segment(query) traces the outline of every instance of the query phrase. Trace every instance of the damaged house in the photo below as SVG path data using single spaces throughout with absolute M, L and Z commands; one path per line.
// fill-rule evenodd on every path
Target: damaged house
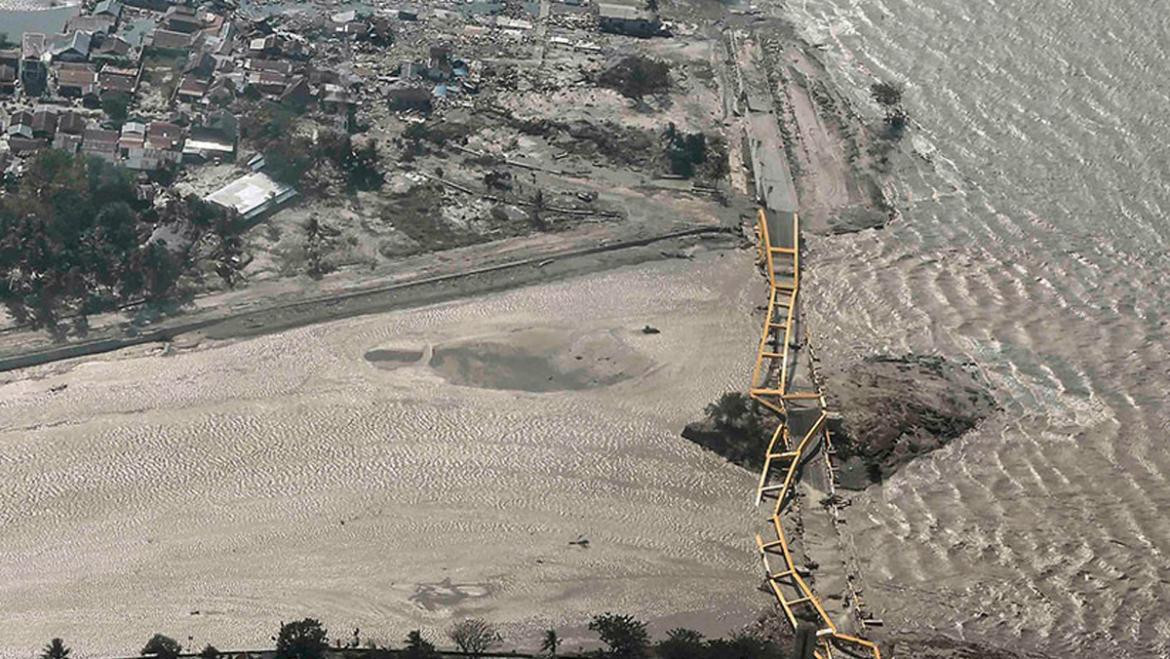
M 640 37 L 648 37 L 660 35 L 664 33 L 662 22 L 655 12 L 638 7 L 622 4 L 602 2 L 597 5 L 598 26 L 604 32 Z

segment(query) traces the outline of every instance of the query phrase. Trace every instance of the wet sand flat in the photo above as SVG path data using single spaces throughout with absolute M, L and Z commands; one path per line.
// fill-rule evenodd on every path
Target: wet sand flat
M 86 655 L 133 652 L 154 632 L 168 633 L 190 647 L 265 647 L 280 621 L 312 614 L 341 636 L 356 627 L 376 641 L 397 641 L 418 626 L 436 638 L 457 617 L 476 614 L 502 624 L 506 637 L 522 645 L 548 626 L 576 627 L 603 610 L 629 612 L 651 621 L 686 619 L 713 634 L 743 625 L 765 600 L 753 596 L 759 575 L 749 534 L 754 519 L 749 497 L 754 477 L 681 439 L 677 432 L 721 392 L 746 383 L 756 327 L 750 315 L 763 289 L 746 252 L 702 253 L 693 261 L 657 263 L 449 304 L 335 322 L 243 341 L 164 351 L 153 345 L 4 375 L 0 399 L 0 656 L 25 656 L 59 634 Z M 551 377 L 567 373 L 571 384 L 540 393 L 506 386 L 525 378 L 487 377 L 492 369 L 524 369 L 515 353 L 540 356 Z M 492 345 L 509 357 L 482 360 L 467 372 L 430 366 L 445 346 L 465 356 L 476 345 Z M 584 369 L 585 358 L 617 362 Z M 662 334 L 642 334 L 647 323 Z

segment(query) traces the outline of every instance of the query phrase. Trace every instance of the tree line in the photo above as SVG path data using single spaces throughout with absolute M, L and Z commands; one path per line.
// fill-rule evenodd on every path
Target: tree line
M 245 263 L 237 214 L 192 196 L 163 198 L 155 203 L 139 198 L 137 187 L 127 170 L 100 159 L 47 149 L 30 160 L 21 178 L 7 182 L 0 196 L 0 301 L 19 326 L 46 330 L 61 338 L 70 331 L 84 335 L 90 316 L 139 303 L 158 310 L 177 301 L 180 279 L 186 275 L 200 276 L 200 265 L 218 274 L 228 286 L 234 286 Z
M 554 628 L 544 631 L 538 657 L 574 657 L 596 659 L 790 659 L 797 659 L 771 641 L 743 633 L 727 639 L 707 639 L 697 631 L 683 628 L 672 629 L 659 642 L 652 641 L 645 623 L 629 615 L 606 613 L 593 617 L 587 628 L 597 636 L 602 648 L 587 653 L 571 655 L 561 654 L 562 641 Z M 364 659 L 440 659 L 444 654 L 418 630 L 410 631 L 399 648 L 378 645 L 369 641 L 362 643 L 358 628 L 347 639 L 335 638 L 331 648 L 327 629 L 318 619 L 307 618 L 280 624 L 272 659 L 325 659 L 329 657 L 343 657 L 359 651 Z M 447 636 L 463 656 L 480 657 L 497 650 L 505 642 L 497 628 L 488 622 L 475 617 L 455 623 L 448 629 Z M 177 640 L 161 634 L 154 634 L 142 648 L 140 655 L 154 659 L 177 659 L 181 656 L 196 656 L 202 659 L 217 659 L 228 656 L 209 644 L 197 653 L 187 652 Z M 40 654 L 40 659 L 69 659 L 72 651 L 60 638 L 53 638 Z

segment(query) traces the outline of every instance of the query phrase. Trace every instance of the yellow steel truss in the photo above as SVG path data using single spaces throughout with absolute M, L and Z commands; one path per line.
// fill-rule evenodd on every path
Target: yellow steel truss
M 818 626 L 816 658 L 828 659 L 838 655 L 881 658 L 880 649 L 873 642 L 840 632 L 794 562 L 781 518 L 791 497 L 801 464 L 817 443 L 818 433 L 827 448 L 828 436 L 826 402 L 816 383 L 811 391 L 790 391 L 791 371 L 795 366 L 793 341 L 800 279 L 799 216 L 791 213 L 791 232 L 783 231 L 783 235 L 770 235 L 768 217 L 762 208 L 758 214 L 759 261 L 766 271 L 770 289 L 769 301 L 749 390 L 752 398 L 780 416 L 782 420 L 770 440 L 756 493 L 757 506 L 768 496 L 775 496 L 775 505 L 770 513 L 769 526 L 774 539 L 756 538 L 769 586 L 794 631 L 802 619 L 814 622 Z M 794 438 L 790 423 L 793 405 L 815 404 L 818 416 L 808 429 Z M 807 607 L 807 611 L 798 616 L 798 607 Z M 775 483 L 769 478 L 775 474 L 781 478 Z M 778 557 L 783 565 L 772 565 Z

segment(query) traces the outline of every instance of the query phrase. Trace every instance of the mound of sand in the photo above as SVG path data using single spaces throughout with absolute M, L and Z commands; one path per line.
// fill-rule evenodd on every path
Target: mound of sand
M 997 407 L 987 385 L 971 365 L 956 363 L 937 356 L 908 355 L 902 357 L 880 356 L 868 357 L 841 370 L 827 374 L 826 391 L 831 407 L 841 413 L 841 420 L 832 427 L 835 447 L 843 461 L 839 484 L 850 489 L 862 489 L 889 476 L 900 467 L 918 456 L 937 449 L 970 430 Z
M 652 367 L 652 362 L 625 342 L 616 330 L 580 333 L 548 328 L 530 328 L 505 334 L 467 339 L 436 346 L 429 364 L 433 370 L 453 384 L 480 388 L 537 392 L 580 390 L 609 386 L 645 373 Z

